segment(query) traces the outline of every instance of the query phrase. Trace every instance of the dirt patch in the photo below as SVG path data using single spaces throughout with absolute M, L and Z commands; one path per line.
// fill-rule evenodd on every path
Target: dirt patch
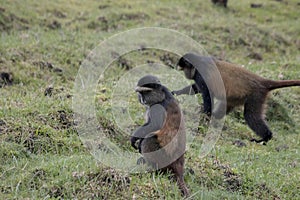
M 68 129 L 74 126 L 73 117 L 73 116 L 72 112 L 68 112 L 64 110 L 59 110 L 57 111 L 49 114 L 50 119 L 55 123 L 51 123 L 51 126 L 56 129 L 59 130 L 64 129 Z
M 19 17 L 12 13 L 6 11 L 4 8 L 0 7 L 0 31 L 5 31 L 7 32 L 13 29 L 20 30 L 25 30 L 29 28 L 29 23 L 26 19 Z
M 8 85 L 8 86 L 13 84 L 13 80 L 14 80 L 13 78 L 13 74 L 9 72 L 0 72 L 0 88 Z
M 290 148 L 289 147 L 287 144 L 282 144 L 284 145 L 280 145 L 275 148 L 276 151 L 279 152 L 284 151 Z
M 4 120 L 0 119 L 0 126 L 5 126 L 6 124 Z
M 176 65 L 179 59 L 178 56 L 175 55 L 170 53 L 164 53 L 161 57 L 160 55 L 160 60 L 166 65 L 172 68 L 176 68 Z
M 222 184 L 224 188 L 228 191 L 234 192 L 236 191 L 240 191 L 242 187 L 243 183 L 243 182 L 242 178 L 229 167 L 230 166 L 226 164 L 222 164 L 219 160 L 215 160 L 214 163 L 215 168 L 216 166 L 216 170 L 220 170 L 222 172 L 223 176 Z
M 31 63 L 35 66 L 37 66 L 42 70 L 48 70 L 52 72 L 61 73 L 63 72 L 63 70 L 57 67 L 53 67 L 55 66 L 51 63 L 47 61 L 35 61 Z
M 262 4 L 252 3 L 250 5 L 251 8 L 260 8 L 264 6 Z
M 8 128 L 6 126 L 6 122 L 4 120 L 0 119 L 0 136 L 4 131 L 5 133 L 5 129 Z
M 49 189 L 48 194 L 50 197 L 51 198 L 57 198 L 59 199 L 64 198 L 64 191 L 63 187 L 57 186 L 53 186 L 53 187 Z
M 53 92 L 53 88 L 54 89 L 52 86 L 47 87 L 44 91 L 44 95 L 47 96 L 52 96 Z
M 55 9 L 56 10 L 47 11 L 56 17 L 62 19 L 66 18 L 68 16 L 66 14 L 60 11 Z
M 90 22 L 87 27 L 90 29 L 96 29 L 94 30 L 99 29 L 105 31 L 113 30 L 117 28 L 117 26 L 114 21 L 110 20 L 109 20 L 104 16 L 99 16 L 97 20 L 95 21 Z
M 228 168 L 226 169 L 225 169 L 223 174 L 224 176 L 224 180 L 226 188 L 229 191 L 240 191 L 243 183 L 242 180 L 242 178 L 231 170 L 232 169 Z
M 132 21 L 136 21 L 141 22 L 149 18 L 149 16 L 144 13 L 125 13 L 121 14 L 112 14 L 112 15 L 107 17 L 105 16 L 100 16 L 95 20 L 91 21 L 87 26 L 87 28 L 97 30 L 99 29 L 105 31 L 114 30 L 120 28 L 124 26 L 128 26 L 125 24 L 130 23 L 132 23 Z
M 98 18 L 98 23 L 99 21 L 102 25 L 104 29 L 108 29 L 109 25 L 108 22 L 109 24 L 109 22 L 106 17 L 102 16 L 101 16 L 99 17 Z
M 31 118 L 29 124 L 25 123 L 20 124 L 20 122 L 5 122 L 5 125 L 0 126 L 1 132 L 0 136 L 3 141 L 17 145 L 19 145 L 28 152 L 35 154 L 48 153 L 57 153 L 61 152 L 70 148 L 76 149 L 77 147 L 81 148 L 80 144 L 70 143 L 65 144 L 65 138 L 70 137 L 68 136 L 76 133 L 72 127 L 73 126 L 73 122 L 71 118 L 71 114 L 64 111 L 58 111 L 51 115 L 43 115 L 36 112 L 28 113 L 26 117 Z M 53 129 L 59 129 L 60 136 L 54 133 Z M 38 126 L 32 125 L 36 123 L 37 121 L 45 126 Z
M 257 198 L 260 199 L 269 199 L 280 200 L 281 198 L 273 191 L 264 183 L 261 183 L 256 185 L 256 189 L 254 193 Z
M 98 7 L 100 10 L 105 9 L 111 6 L 107 5 L 99 5 Z
M 261 54 L 254 52 L 253 52 L 248 55 L 246 56 L 248 57 L 255 60 L 259 60 L 259 61 L 263 60 L 263 58 Z
M 131 69 L 133 67 L 133 63 L 126 59 L 122 57 L 120 57 L 117 62 L 118 62 L 119 66 L 121 66 L 121 68 L 123 68 L 127 70 Z
M 49 86 L 45 88 L 44 92 L 44 96 L 52 97 L 63 98 L 71 98 L 72 96 L 72 95 L 65 91 L 64 87 L 55 87 L 51 85 L 49 85 Z
M 38 66 L 43 70 L 44 69 L 53 70 L 53 68 L 54 68 L 52 63 L 45 61 L 35 61 L 34 60 L 33 65 Z
M 20 146 L 20 148 L 26 150 L 26 152 L 37 154 L 56 151 L 56 149 L 54 149 L 56 141 L 53 140 L 47 132 L 48 131 L 42 129 L 24 125 L 18 125 L 18 126 L 11 123 L 7 123 L 6 127 L 3 131 L 1 135 L 2 136 L 1 140 L 13 144 L 17 146 Z
M 237 173 L 232 170 L 229 166 L 229 165 L 221 163 L 219 160 L 215 160 L 214 164 L 212 165 L 217 168 L 214 170 L 219 170 L 221 171 L 223 176 L 221 184 L 221 188 L 231 192 L 238 192 L 243 194 L 244 193 L 248 195 L 250 194 L 254 197 L 252 198 L 265 199 L 274 199 L 279 200 L 280 198 L 276 193 L 276 192 L 271 190 L 265 183 L 255 183 L 253 180 L 249 179 L 242 179 L 242 177 Z
M 36 131 L 31 131 L 29 134 L 23 133 L 20 135 L 21 139 L 19 142 L 24 144 L 22 145 L 31 153 L 39 154 L 40 153 L 44 152 L 48 152 L 48 148 L 52 149 L 52 145 L 50 144 L 54 144 L 54 142 L 52 138 L 51 138 L 49 134 L 40 132 L 39 130 L 34 130 Z M 50 145 L 50 147 L 45 146 L 47 145 Z M 39 132 L 41 133 L 38 133 Z
M 66 113 L 67 112 L 63 110 L 59 110 L 58 113 L 58 119 L 59 121 L 64 127 L 69 128 L 71 125 L 72 127 L 73 122 L 71 120 L 71 116 Z
M 118 15 L 120 16 L 116 18 L 119 20 L 136 20 L 140 21 L 141 20 L 145 20 L 149 18 L 149 16 L 147 14 L 143 13 L 125 13 L 120 15 Z
M 117 185 L 126 185 L 130 184 L 130 179 L 128 176 L 124 175 L 123 175 L 119 173 L 113 169 L 107 169 L 100 173 L 91 173 L 87 174 L 88 180 L 92 181 L 93 179 L 101 185 L 107 184 L 114 183 Z
M 133 66 L 133 62 L 121 56 L 116 52 L 111 52 L 111 56 L 115 59 L 117 59 L 117 65 L 124 69 L 128 70 L 132 68 Z
M 114 122 L 110 120 L 103 117 L 99 117 L 98 120 L 101 124 L 98 127 L 99 130 L 103 130 L 105 135 L 113 142 L 117 144 L 118 144 L 119 147 L 125 149 L 123 150 L 128 150 L 129 146 L 130 148 L 129 141 L 129 136 L 121 130 L 119 128 Z M 101 143 L 99 147 L 103 148 L 103 146 Z
M 216 5 L 225 7 L 226 9 L 227 5 L 227 0 L 212 0 L 212 3 Z
M 33 189 L 40 188 L 42 187 L 43 183 L 46 179 L 47 173 L 45 170 L 41 169 L 35 169 L 35 170 L 31 172 L 31 177 L 29 183 L 29 187 Z
M 62 27 L 61 23 L 56 20 L 53 21 L 48 23 L 47 22 L 47 27 L 50 29 L 55 30 L 56 29 L 60 29 Z
M 77 188 L 74 195 L 77 197 L 80 196 L 84 196 L 84 198 L 93 199 L 113 199 L 117 197 L 121 199 L 128 199 L 128 197 L 124 197 L 125 191 L 129 190 L 131 180 L 127 174 L 122 174 L 112 169 L 104 169 L 98 172 L 73 172 L 72 175 L 75 180 L 80 182 L 84 181 L 83 187 Z

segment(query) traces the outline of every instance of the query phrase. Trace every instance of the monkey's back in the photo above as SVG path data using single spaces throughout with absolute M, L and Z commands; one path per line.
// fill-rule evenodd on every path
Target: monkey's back
M 266 87 L 262 84 L 266 79 L 263 78 L 247 70 L 240 66 L 228 62 L 216 60 L 215 62 L 221 75 L 226 91 L 227 100 L 237 101 L 244 100 L 248 94 L 250 94 L 254 92 L 262 89 Z

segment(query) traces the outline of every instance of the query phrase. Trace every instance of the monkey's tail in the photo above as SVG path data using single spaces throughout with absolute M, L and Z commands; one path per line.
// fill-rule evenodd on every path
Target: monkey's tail
M 300 86 L 300 80 L 283 80 L 275 81 L 268 80 L 265 84 L 268 89 L 271 90 L 277 89 L 280 88 L 295 86 Z

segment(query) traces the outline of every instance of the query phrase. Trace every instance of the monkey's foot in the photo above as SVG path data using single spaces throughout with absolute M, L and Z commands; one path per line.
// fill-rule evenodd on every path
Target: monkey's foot
M 265 140 L 261 139 L 262 140 L 258 140 L 253 138 L 254 139 L 249 140 L 252 142 L 258 143 L 264 145 L 266 145 L 267 144 Z

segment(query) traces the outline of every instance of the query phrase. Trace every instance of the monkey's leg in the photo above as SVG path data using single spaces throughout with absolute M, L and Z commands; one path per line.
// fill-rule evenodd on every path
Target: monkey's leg
M 194 95 L 200 93 L 201 93 L 201 91 L 196 84 L 192 84 L 192 85 L 187 86 L 181 89 L 176 91 L 172 91 L 171 93 L 173 94 L 180 95 L 184 94 L 189 95 Z
M 202 93 L 203 105 L 204 107 L 203 112 L 208 115 L 210 116 L 212 112 L 213 98 L 211 98 L 208 88 L 207 88 L 203 90 Z
M 142 149 L 141 151 L 143 139 L 144 138 L 140 139 L 138 147 L 139 153 L 142 153 Z
M 146 162 L 145 158 L 144 157 L 140 157 L 137 161 L 137 165 L 145 164 Z M 139 153 L 143 154 L 142 153 L 142 144 L 144 139 L 140 139 L 138 147 Z
M 184 181 L 184 175 L 183 177 L 184 171 L 184 155 L 183 155 L 174 162 L 170 165 L 171 170 L 174 174 L 178 186 L 181 191 L 182 195 L 185 195 L 183 196 L 187 197 L 191 194 L 190 193 Z
M 266 94 L 253 94 L 253 95 L 247 98 L 245 103 L 244 112 L 244 116 L 246 121 L 249 126 L 256 134 L 262 138 L 261 140 L 252 139 L 252 141 L 254 141 L 258 143 L 262 142 L 266 142 L 270 140 L 272 137 L 272 133 L 266 123 L 263 116 L 264 106 L 265 101 L 266 97 Z
M 214 105 L 213 112 L 212 110 L 213 115 L 216 119 L 220 119 L 224 117 L 227 113 L 228 105 L 225 104 L 228 103 L 220 100 Z

